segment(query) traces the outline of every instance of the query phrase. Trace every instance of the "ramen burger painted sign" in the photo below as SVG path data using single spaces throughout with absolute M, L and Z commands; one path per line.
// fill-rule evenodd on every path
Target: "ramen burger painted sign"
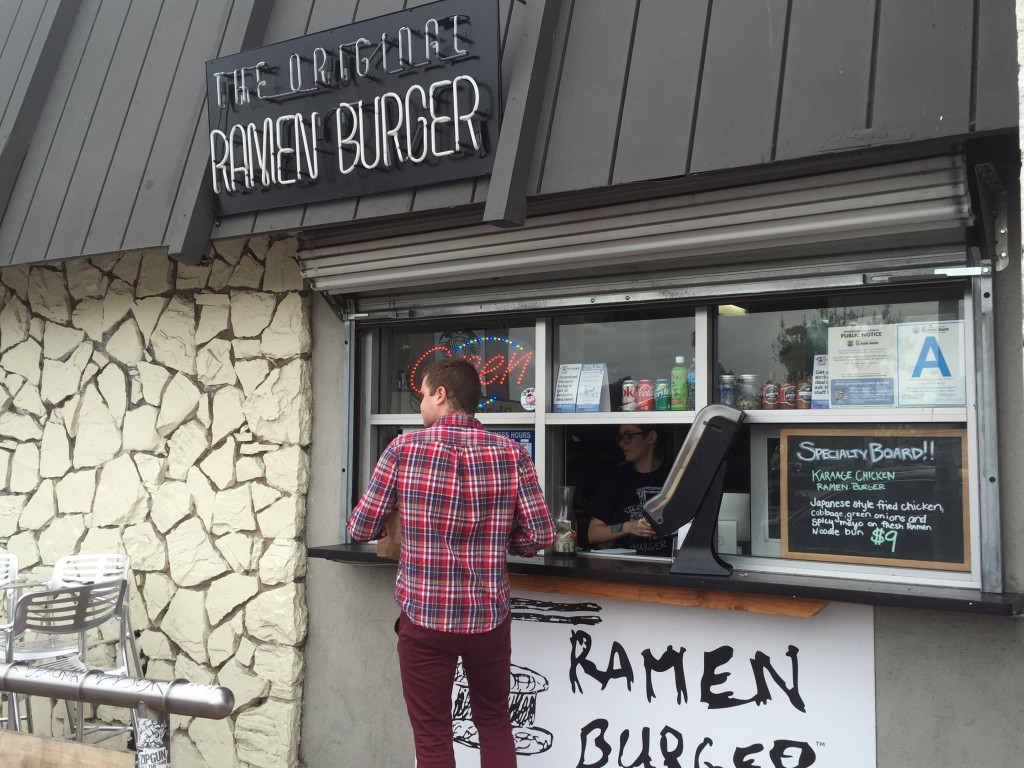
M 375 193 L 485 175 L 491 171 L 500 122 L 499 26 L 496 0 L 444 0 L 207 62 L 207 102 L 209 121 L 209 172 L 219 216 Z

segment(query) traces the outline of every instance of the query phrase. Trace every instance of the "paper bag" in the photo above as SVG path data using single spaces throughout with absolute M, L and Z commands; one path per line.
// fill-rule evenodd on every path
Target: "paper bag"
M 383 537 L 377 540 L 377 557 L 399 561 L 402 537 L 400 514 L 397 506 L 389 515 L 385 523 L 385 533 Z

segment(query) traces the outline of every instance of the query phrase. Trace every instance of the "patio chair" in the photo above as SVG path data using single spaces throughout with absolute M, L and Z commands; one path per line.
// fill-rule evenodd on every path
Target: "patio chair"
M 117 553 L 85 553 L 60 557 L 54 566 L 51 578 L 47 584 L 50 589 L 65 586 L 94 583 L 120 579 L 128 580 L 132 574 L 129 555 Z M 120 642 L 127 646 L 128 660 L 133 664 L 128 673 L 141 678 L 143 674 L 135 636 L 131 623 L 127 596 L 126 596 L 122 614 L 121 625 L 123 633 Z
M 85 632 L 113 619 L 122 622 L 127 582 L 123 578 L 99 583 L 69 586 L 23 593 L 15 602 L 12 621 L 0 626 L 4 644 L 4 658 L 7 663 L 21 662 L 74 672 L 84 672 L 92 669 L 86 662 Z M 11 730 L 20 730 L 21 720 L 17 696 L 8 695 L 10 709 L 7 726 Z M 75 708 L 74 719 L 77 741 L 84 739 L 84 702 L 79 702 Z M 118 643 L 121 668 L 106 671 L 110 674 L 127 675 L 127 659 L 123 641 Z
M 19 562 L 17 557 L 14 553 L 0 552 L 0 588 L 4 593 L 3 599 L 0 603 L 3 612 L 0 618 L 4 623 L 12 620 L 14 605 L 17 595 L 17 583 L 19 576 Z M 7 717 L 0 713 L 0 728 L 7 724 Z M 30 709 L 26 706 L 26 714 L 23 719 L 30 717 Z M 29 722 L 31 731 L 31 722 Z
M 19 562 L 17 557 L 14 553 L 0 552 L 0 589 L 4 590 L 4 603 L 6 612 L 2 615 L 5 621 L 10 621 L 13 611 L 13 605 L 16 594 L 15 586 L 19 573 Z

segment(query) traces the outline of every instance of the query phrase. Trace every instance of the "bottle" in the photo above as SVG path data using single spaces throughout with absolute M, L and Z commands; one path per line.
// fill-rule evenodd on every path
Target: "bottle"
M 762 383 L 762 409 L 767 410 L 774 410 L 779 408 L 780 388 L 773 374 Z
M 695 360 L 693 365 L 690 369 L 687 375 L 687 382 L 688 394 L 686 403 L 686 410 L 695 410 L 696 375 L 695 366 Z
M 793 409 L 796 407 L 797 395 L 797 390 L 794 375 L 791 373 L 787 379 L 780 380 L 779 389 L 779 409 Z
M 680 355 L 675 357 L 675 366 L 671 369 L 670 378 L 670 409 L 674 411 L 686 409 L 686 405 L 688 398 L 688 380 L 687 382 L 688 371 L 684 363 L 684 357 Z
M 807 409 L 811 408 L 812 394 L 812 383 L 810 378 L 806 372 L 801 372 L 796 383 L 797 392 L 796 393 L 796 408 L 801 409 Z

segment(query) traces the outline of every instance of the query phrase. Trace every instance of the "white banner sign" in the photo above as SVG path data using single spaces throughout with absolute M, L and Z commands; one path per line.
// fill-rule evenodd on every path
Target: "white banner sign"
M 515 593 L 513 609 L 513 687 L 510 702 L 521 768 L 839 768 L 872 768 L 875 764 L 874 638 L 871 608 L 833 603 L 811 619 L 578 597 Z M 465 689 L 457 683 L 453 693 L 457 765 L 463 768 L 480 765 Z

